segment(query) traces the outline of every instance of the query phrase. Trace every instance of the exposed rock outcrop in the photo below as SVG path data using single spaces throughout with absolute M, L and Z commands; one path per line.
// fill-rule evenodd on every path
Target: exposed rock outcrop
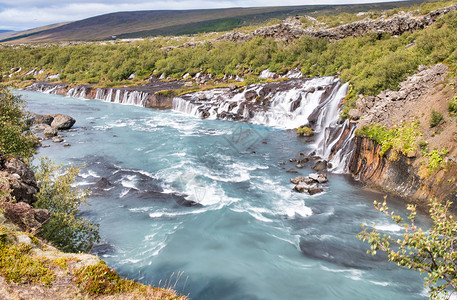
M 48 222 L 50 217 L 49 211 L 44 209 L 35 209 L 30 205 L 26 203 L 22 202 L 13 203 L 9 202 L 1 204 L 4 211 L 4 216 L 12 222 L 17 225 L 23 230 L 29 232 L 39 232 L 42 226 Z
M 426 94 L 445 79 L 448 69 L 446 65 L 442 64 L 438 64 L 429 68 L 422 66 L 419 67 L 419 72 L 410 76 L 404 81 L 400 83 L 398 91 L 387 90 L 380 93 L 376 97 L 372 96 L 364 97 L 362 94 L 357 101 L 358 118 L 352 118 L 356 120 L 362 119 L 358 123 L 358 127 L 374 123 L 381 124 L 385 126 L 391 126 L 392 116 L 400 111 L 404 112 L 403 116 L 396 116 L 397 119 L 404 119 L 410 111 L 404 108 L 406 102 L 414 103 L 420 97 Z
M 391 17 L 386 19 L 380 18 L 373 20 L 363 20 L 340 26 L 334 28 L 314 29 L 304 29 L 300 20 L 301 17 L 288 18 L 279 24 L 260 28 L 249 34 L 245 34 L 238 31 L 230 32 L 218 38 L 218 40 L 246 41 L 256 37 L 271 37 L 281 41 L 290 41 L 305 35 L 321 38 L 328 38 L 331 40 L 338 40 L 350 37 L 361 36 L 371 32 L 379 34 L 386 33 L 393 35 L 399 35 L 405 32 L 410 32 L 430 26 L 441 16 L 450 12 L 457 10 L 457 5 L 455 4 L 448 7 L 438 9 L 423 16 L 414 16 L 410 13 L 400 13 Z
M 11 194 L 15 197 L 16 201 L 31 204 L 37 200 L 35 195 L 38 191 L 38 188 L 34 173 L 20 158 L 7 158 L 0 153 L 0 170 L 3 174 L 8 180 L 8 187 L 5 187 L 5 189 L 11 189 Z

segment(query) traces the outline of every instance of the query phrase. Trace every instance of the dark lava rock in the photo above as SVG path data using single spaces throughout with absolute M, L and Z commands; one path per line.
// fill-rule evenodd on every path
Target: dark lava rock
M 51 125 L 51 124 L 54 119 L 54 118 L 52 115 L 48 114 L 38 114 L 34 116 L 33 123 L 38 124 L 44 124 Z
M 4 216 L 12 222 L 18 225 L 22 230 L 34 232 L 38 232 L 45 223 L 49 221 L 50 215 L 49 211 L 41 209 L 37 210 L 33 209 L 29 204 L 23 202 L 13 203 L 7 202 L 3 204 L 4 212 Z
M 327 161 L 323 160 L 324 161 L 317 161 L 315 165 L 311 168 L 314 169 L 316 171 L 322 171 L 327 169 Z
M 291 169 L 286 171 L 288 173 L 298 173 L 298 171 Z
M 309 194 L 312 195 L 313 195 L 323 192 L 323 189 L 319 188 L 317 184 L 313 184 L 315 185 L 310 186 L 308 190 Z

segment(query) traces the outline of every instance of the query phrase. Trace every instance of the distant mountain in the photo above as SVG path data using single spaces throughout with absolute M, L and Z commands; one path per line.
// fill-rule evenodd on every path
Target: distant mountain
M 403 1 L 398 2 L 352 5 L 317 5 L 273 7 L 239 8 L 215 9 L 181 10 L 167 10 L 120 12 L 112 13 L 93 17 L 78 21 L 61 24 L 56 24 L 27 31 L 16 33 L 0 42 L 12 41 L 17 42 L 39 42 L 85 40 L 102 40 L 114 38 L 131 38 L 164 35 L 178 35 L 217 31 L 228 31 L 242 26 L 260 24 L 272 18 L 283 19 L 288 16 L 310 14 L 316 15 L 323 14 L 337 14 L 343 12 L 356 12 L 377 9 L 388 9 L 415 4 L 421 1 Z
M 8 30 L 0 30 L 0 40 L 3 39 L 4 39 L 16 33 L 16 31 Z

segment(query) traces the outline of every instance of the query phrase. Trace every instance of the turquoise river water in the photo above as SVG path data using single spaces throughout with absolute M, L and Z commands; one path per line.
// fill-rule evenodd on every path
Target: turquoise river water
M 40 149 L 38 154 L 66 164 L 86 165 L 78 179 L 78 186 L 92 189 L 89 210 L 84 209 L 84 215 L 100 224 L 101 242 L 93 250 L 120 274 L 149 284 L 175 287 L 177 291 L 196 299 L 424 299 L 427 294 L 420 275 L 387 262 L 383 255 L 371 256 L 365 254 L 368 246 L 356 238 L 362 223 L 373 224 L 381 231 L 393 235 L 400 233 L 400 228 L 374 209 L 373 200 L 382 200 L 383 195 L 366 191 L 348 175 L 329 174 L 329 181 L 322 194 L 311 196 L 294 192 L 290 179 L 298 175 L 285 172 L 295 166 L 288 160 L 302 152 L 310 151 L 310 147 L 293 132 L 264 126 L 217 120 L 204 120 L 173 111 L 165 111 L 31 92 L 19 91 L 27 100 L 29 111 L 36 113 L 61 113 L 73 116 L 77 121 L 74 127 L 77 131 L 63 133 L 70 148 L 44 140 L 49 147 Z M 389 205 L 405 214 L 404 204 L 393 199 Z M 299 170 L 302 176 L 312 171 L 309 167 Z

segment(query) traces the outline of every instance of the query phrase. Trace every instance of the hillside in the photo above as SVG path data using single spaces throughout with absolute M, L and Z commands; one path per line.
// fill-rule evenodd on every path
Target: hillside
M 117 12 L 93 17 L 69 23 L 54 25 L 50 28 L 42 27 L 32 30 L 18 33 L 0 41 L 1 42 L 50 42 L 54 41 L 99 40 L 112 39 L 113 35 L 119 38 L 132 38 L 165 35 L 179 35 L 218 31 L 227 31 L 238 27 L 261 24 L 271 19 L 283 19 L 288 16 L 302 15 L 306 14 L 311 16 L 332 15 L 350 12 L 354 13 L 372 10 L 383 10 L 414 5 L 423 1 L 408 1 L 406 2 L 394 2 L 374 4 L 346 5 L 337 5 L 333 6 L 323 5 L 291 6 L 215 9 L 201 10 L 167 10 L 147 11 Z

